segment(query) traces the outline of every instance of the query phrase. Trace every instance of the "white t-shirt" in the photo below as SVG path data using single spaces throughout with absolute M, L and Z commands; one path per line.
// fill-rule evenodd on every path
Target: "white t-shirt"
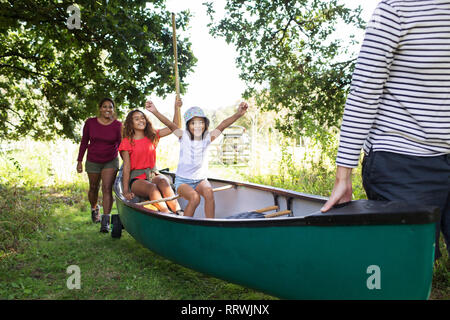
M 211 142 L 211 136 L 210 132 L 206 132 L 204 139 L 195 139 L 191 140 L 190 135 L 187 130 L 179 130 L 183 132 L 179 139 L 180 145 L 180 150 L 179 161 L 176 173 L 177 176 L 188 179 L 198 180 L 207 178 L 208 174 L 208 158 L 207 149 Z

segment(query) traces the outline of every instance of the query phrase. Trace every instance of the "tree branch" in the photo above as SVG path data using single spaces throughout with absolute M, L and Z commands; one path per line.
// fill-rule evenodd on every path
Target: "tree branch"
M 6 54 L 0 55 L 0 58 L 2 58 L 16 56 L 25 59 L 30 59 L 36 61 L 40 61 L 44 59 L 45 58 L 29 55 L 31 56 L 27 56 L 16 51 L 12 51 L 8 52 L 4 53 Z
M 285 37 L 287 31 L 292 21 L 294 21 L 294 15 L 293 15 L 289 17 L 289 21 L 288 21 L 283 29 L 280 29 L 275 32 L 272 37 L 272 41 L 280 31 L 281 33 L 282 31 L 282 35 L 280 39 L 276 44 L 275 47 L 278 47 L 281 43 Z

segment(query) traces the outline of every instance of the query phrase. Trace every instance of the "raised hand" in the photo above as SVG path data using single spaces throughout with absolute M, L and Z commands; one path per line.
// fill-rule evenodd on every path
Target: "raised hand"
M 244 115 L 246 112 L 248 108 L 248 104 L 245 102 L 241 102 L 239 105 L 238 110 L 237 112 L 240 117 Z
M 154 113 L 158 111 L 156 107 L 153 103 L 152 101 L 148 100 L 147 102 L 146 100 L 145 106 L 146 110 L 152 113 Z
M 181 108 L 182 104 L 183 104 L 181 99 L 178 97 L 177 98 L 176 96 L 175 107 L 180 108 Z

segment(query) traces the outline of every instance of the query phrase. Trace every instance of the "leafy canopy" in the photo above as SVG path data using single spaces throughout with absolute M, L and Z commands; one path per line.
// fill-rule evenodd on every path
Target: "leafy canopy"
M 247 88 L 244 94 L 246 98 L 255 97 L 259 106 L 264 110 L 274 110 L 278 111 L 277 128 L 287 135 L 293 137 L 303 135 L 314 136 L 325 141 L 329 128 L 336 127 L 342 116 L 343 108 L 355 60 L 347 51 L 348 46 L 352 44 L 352 36 L 345 34 L 340 35 L 351 41 L 346 45 L 335 35 L 338 23 L 352 24 L 362 29 L 364 23 L 360 18 L 361 9 L 351 10 L 338 3 L 338 0 L 319 1 L 315 0 L 227 0 L 225 8 L 226 16 L 217 22 L 214 17 L 215 11 L 213 2 L 205 3 L 211 22 L 209 26 L 211 35 L 223 37 L 237 48 L 239 53 L 236 63 L 241 72 L 239 77 L 246 82 Z
M 76 140 L 75 125 L 97 113 L 99 101 L 104 97 L 112 97 L 119 108 L 119 115 L 126 109 L 141 106 L 146 96 L 151 93 L 162 96 L 174 91 L 172 30 L 170 13 L 166 11 L 163 0 L 146 1 L 136 0 L 78 0 L 80 28 L 69 29 L 68 22 L 72 28 L 76 11 L 67 11 L 73 1 L 43 0 L 30 0 L 14 1 L 0 1 L 0 139 L 16 139 L 27 134 L 39 139 L 51 138 L 58 134 Z M 196 63 L 189 39 L 177 39 L 178 63 L 184 67 L 180 69 L 181 92 L 184 92 L 183 79 Z M 185 29 L 190 19 L 189 11 L 177 13 L 177 28 Z

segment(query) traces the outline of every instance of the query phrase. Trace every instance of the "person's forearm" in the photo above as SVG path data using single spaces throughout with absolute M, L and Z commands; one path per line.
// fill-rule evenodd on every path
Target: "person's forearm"
M 77 157 L 77 161 L 82 161 L 85 153 L 88 147 L 89 142 L 90 138 L 90 132 L 88 123 L 85 123 L 83 127 L 82 136 L 80 143 L 79 152 Z
M 123 184 L 123 193 L 127 193 L 131 191 L 132 190 L 129 190 L 130 175 L 128 172 L 126 175 L 125 170 L 124 170 L 122 182 Z
M 344 181 L 349 179 L 350 178 L 351 178 L 353 168 L 345 167 L 339 165 L 337 166 L 336 175 L 336 180 L 339 181 Z
M 126 161 L 124 161 L 123 168 L 123 175 L 122 179 L 123 187 L 123 193 L 131 192 L 131 190 L 129 190 L 130 174 L 130 163 Z
M 175 105 L 174 109 L 174 114 L 173 123 L 179 128 L 181 128 L 181 113 L 180 111 L 181 107 L 179 107 L 176 105 Z
M 158 111 L 154 111 L 153 114 L 164 124 L 169 128 L 172 132 L 180 128 L 175 124 L 175 123 L 171 121 Z
M 230 126 L 240 118 L 240 115 L 237 113 L 235 113 L 235 114 L 226 119 L 221 122 L 217 128 L 217 129 L 221 131 L 221 132 Z

